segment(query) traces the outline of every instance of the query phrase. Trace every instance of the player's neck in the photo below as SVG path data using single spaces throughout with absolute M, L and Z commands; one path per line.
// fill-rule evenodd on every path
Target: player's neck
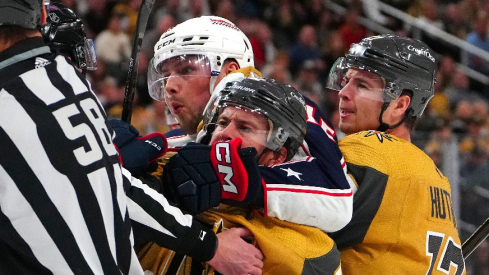
M 392 135 L 405 140 L 409 142 L 411 142 L 410 132 L 408 128 L 404 124 L 401 125 L 393 129 L 389 129 L 385 132 Z
M 37 33 L 25 35 L 27 36 L 24 36 L 26 37 L 19 40 L 13 39 L 6 40 L 0 39 L 0 52 L 1 52 L 7 49 L 24 40 L 27 38 L 36 37 L 42 37 L 41 33 L 35 32 Z

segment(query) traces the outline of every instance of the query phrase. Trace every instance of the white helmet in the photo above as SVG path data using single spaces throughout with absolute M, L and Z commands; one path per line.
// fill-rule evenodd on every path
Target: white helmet
M 171 58 L 180 57 L 187 60 L 186 56 L 199 56 L 195 59 L 208 66 L 205 77 L 211 77 L 210 82 L 210 92 L 212 92 L 216 79 L 219 74 L 224 61 L 227 59 L 235 59 L 241 68 L 250 66 L 254 66 L 252 47 L 246 35 L 234 24 L 228 20 L 217 16 L 200 16 L 202 17 L 193 18 L 186 21 L 163 33 L 159 40 L 154 47 L 155 54 L 150 63 L 150 67 L 148 71 L 148 86 L 150 94 L 155 100 L 164 101 L 164 87 L 166 78 L 162 74 L 160 69 L 163 62 Z

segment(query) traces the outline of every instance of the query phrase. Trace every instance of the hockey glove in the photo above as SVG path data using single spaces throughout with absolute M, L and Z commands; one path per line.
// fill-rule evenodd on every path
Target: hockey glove
M 214 207 L 218 206 L 221 201 L 231 205 L 246 205 L 255 201 L 263 191 L 262 187 L 261 176 L 258 169 L 258 165 L 255 159 L 256 149 L 252 148 L 239 149 L 242 140 L 238 139 L 236 141 L 215 143 L 212 147 L 203 144 L 189 143 L 178 151 L 169 161 L 165 168 L 165 179 L 170 185 L 177 200 L 184 209 L 193 214 L 197 214 Z
M 242 139 L 237 138 L 226 142 L 216 142 L 212 145 L 211 156 L 211 160 L 213 168 L 217 175 L 222 188 L 221 193 L 221 202 L 232 205 L 241 205 L 252 204 L 263 194 L 262 179 L 256 158 L 257 151 L 254 147 L 241 148 Z
M 151 172 L 157 168 L 157 160 L 165 154 L 167 150 L 167 141 L 165 136 L 160 133 L 154 133 L 144 136 L 140 136 L 138 130 L 131 125 L 117 119 L 109 120 L 109 124 L 115 132 L 116 135 L 113 141 L 120 155 L 122 166 L 128 170 L 134 175 L 142 174 L 147 172 Z
M 210 146 L 192 142 L 178 150 L 178 153 L 171 157 L 165 167 L 164 172 L 164 179 L 166 183 L 170 185 L 176 200 L 183 208 L 192 214 L 197 214 L 214 207 L 218 206 L 220 202 L 220 195 L 221 191 L 220 184 L 210 161 Z

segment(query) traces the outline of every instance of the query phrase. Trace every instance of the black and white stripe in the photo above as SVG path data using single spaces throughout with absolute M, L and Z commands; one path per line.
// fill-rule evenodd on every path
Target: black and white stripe
M 105 113 L 86 80 L 61 56 L 46 54 L 41 56 L 50 61 L 50 65 L 34 69 L 34 58 L 23 60 L 0 71 L 0 208 L 0 257 L 9 261 L 0 260 L 0 274 L 41 274 L 45 273 L 64 274 L 143 274 L 133 248 L 131 221 L 128 214 L 145 231 L 151 232 L 160 244 L 178 249 L 182 243 L 189 242 L 193 245 L 198 244 L 190 240 L 182 241 L 183 237 L 197 239 L 200 226 L 192 222 L 192 217 L 169 205 L 166 199 L 128 174 L 123 175 L 111 138 L 114 133 L 107 126 Z M 27 70 L 18 76 L 12 73 L 21 70 L 20 65 Z

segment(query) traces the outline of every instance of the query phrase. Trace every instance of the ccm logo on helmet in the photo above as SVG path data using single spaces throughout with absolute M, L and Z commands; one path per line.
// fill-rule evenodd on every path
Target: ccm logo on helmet
M 157 50 L 161 49 L 161 48 L 171 44 L 175 42 L 175 38 L 170 40 L 169 40 L 162 43 L 163 44 L 158 45 Z
M 431 60 L 431 61 L 435 62 L 435 61 L 434 57 L 430 54 L 430 52 L 425 49 L 418 49 L 412 46 L 413 45 L 408 45 L 407 49 L 416 53 L 416 54 L 425 56 Z

